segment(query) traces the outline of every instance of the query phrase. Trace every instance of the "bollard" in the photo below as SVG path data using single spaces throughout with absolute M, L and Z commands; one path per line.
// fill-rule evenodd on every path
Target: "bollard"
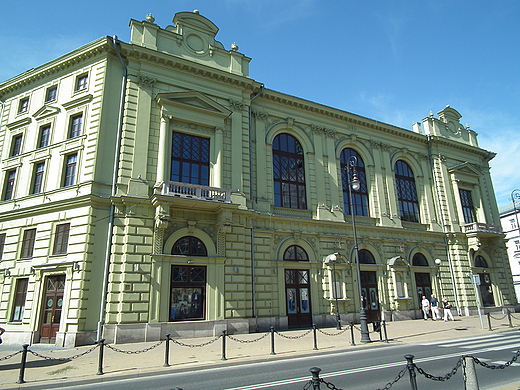
M 489 331 L 492 331 L 491 320 L 491 318 L 490 313 L 487 313 L 488 325 Z
M 464 371 L 464 390 L 479 390 L 479 386 L 473 357 L 469 356 L 464 356 L 464 366 L 463 364 Z
M 320 390 L 320 381 L 319 374 L 321 371 L 321 369 L 317 367 L 312 367 L 310 370 L 312 377 L 311 383 L 313 387 L 313 390 Z
M 313 350 L 318 350 L 317 343 L 317 329 L 316 324 L 313 324 L 313 329 L 314 345 Z
M 351 345 L 354 346 L 356 345 L 354 339 L 354 325 L 352 321 L 350 321 L 351 340 Z
M 22 347 L 23 348 L 22 353 L 21 363 L 18 381 L 16 383 L 20 384 L 25 383 L 24 377 L 26 365 L 27 356 L 28 348 L 29 344 L 23 344 Z
M 169 367 L 169 356 L 170 334 L 166 334 L 165 354 L 165 361 L 163 365 L 165 367 Z
M 384 320 L 383 319 L 382 324 L 385 339 L 385 343 L 388 343 L 389 342 L 388 339 L 386 325 L 386 321 Z
M 276 354 L 275 352 L 274 335 L 275 335 L 274 330 L 274 326 L 272 326 L 270 327 L 271 337 L 271 355 L 275 355 Z
M 511 311 L 510 313 L 509 309 L 507 309 L 507 313 L 509 325 L 509 327 L 513 327 L 511 316 Z
M 103 363 L 104 349 L 104 345 L 105 339 L 102 339 L 96 342 L 100 345 L 99 359 L 98 364 L 98 372 L 95 374 L 98 375 L 103 375 Z
M 223 330 L 222 333 L 223 333 L 222 342 L 222 355 L 221 360 L 227 360 L 226 357 L 226 337 L 227 333 L 226 330 Z
M 413 362 L 414 355 L 405 355 L 404 357 L 406 358 L 407 362 L 407 367 L 409 371 L 410 379 L 411 386 L 412 390 L 418 390 L 417 386 L 415 369 L 415 365 Z

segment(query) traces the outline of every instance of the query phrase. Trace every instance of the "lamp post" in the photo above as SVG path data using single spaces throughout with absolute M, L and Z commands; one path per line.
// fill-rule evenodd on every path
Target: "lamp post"
M 328 255 L 326 259 L 326 263 L 332 263 L 332 287 L 331 291 L 335 300 L 336 323 L 336 326 L 337 330 L 341 330 L 341 319 L 339 311 L 338 298 L 338 294 L 336 280 L 336 266 L 335 266 L 337 259 L 338 255 L 337 253 L 333 253 L 333 254 Z
M 350 215 L 351 213 L 353 232 L 356 266 L 360 301 L 360 315 L 361 337 L 361 342 L 370 342 L 370 340 L 367 319 L 364 304 L 365 306 L 365 301 L 362 290 L 360 265 L 359 260 L 359 254 L 355 218 L 355 212 L 353 207 L 352 190 L 357 191 L 360 189 L 361 183 L 357 175 L 356 167 L 357 163 L 357 156 L 351 156 L 348 161 L 347 166 L 347 182 L 349 195 Z

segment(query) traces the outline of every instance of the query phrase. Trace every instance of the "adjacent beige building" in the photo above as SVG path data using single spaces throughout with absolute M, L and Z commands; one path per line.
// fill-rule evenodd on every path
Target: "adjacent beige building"
M 0 325 L 7 330 L 3 341 L 12 344 L 46 342 L 69 346 L 90 343 L 102 336 L 109 342 L 157 340 L 167 333 L 180 337 L 262 330 L 334 325 L 337 311 L 343 321 L 358 321 L 360 305 L 359 282 L 369 320 L 420 318 L 419 303 L 422 294 L 448 297 L 461 315 L 475 314 L 477 291 L 483 305 L 498 310 L 517 304 L 488 164 L 494 154 L 478 146 L 476 132 L 460 124 L 461 114 L 449 106 L 415 124 L 412 129 L 404 129 L 271 90 L 249 76 L 249 59 L 234 44 L 229 51 L 215 38 L 219 28 L 197 12 L 177 12 L 170 27 L 159 27 L 150 14 L 145 21 L 130 20 L 131 42 L 105 37 L 0 84 L 1 201 L 0 206 Z M 355 216 L 360 271 L 358 280 L 351 213 Z M 362 186 L 349 197 L 348 185 L 355 172 Z M 473 285 L 471 275 L 476 275 L 481 285 Z

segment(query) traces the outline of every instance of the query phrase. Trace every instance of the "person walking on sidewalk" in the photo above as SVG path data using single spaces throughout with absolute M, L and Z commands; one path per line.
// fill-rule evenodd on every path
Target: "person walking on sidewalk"
M 5 333 L 5 329 L 1 327 L 0 328 L 0 336 L 3 334 Z M 0 345 L 2 342 L 2 338 L 0 337 Z
M 451 318 L 452 321 L 454 321 L 454 318 L 451 312 L 451 307 L 452 307 L 448 300 L 445 297 L 442 299 L 444 311 L 444 321 L 446 322 L 448 321 L 448 317 Z
M 439 302 L 437 298 L 433 295 L 435 294 L 431 294 L 430 305 L 431 310 L 432 314 L 432 320 L 435 321 L 438 319 L 440 320 L 441 318 L 438 306 L 439 306 Z
M 424 317 L 424 320 L 427 320 L 430 307 L 430 301 L 424 296 L 422 296 L 422 299 L 421 304 Z

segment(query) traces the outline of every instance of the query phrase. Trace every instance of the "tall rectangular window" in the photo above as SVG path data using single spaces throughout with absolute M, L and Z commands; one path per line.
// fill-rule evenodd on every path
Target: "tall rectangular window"
M 19 278 L 16 283 L 16 287 L 14 299 L 14 304 L 11 319 L 12 322 L 21 322 L 24 316 L 24 312 L 28 287 L 28 278 Z
M 171 180 L 177 182 L 188 183 L 207 186 L 209 185 L 209 161 L 210 143 L 209 139 L 181 133 L 173 133 L 172 149 Z
M 56 101 L 57 97 L 57 86 L 55 85 L 56 86 L 49 87 L 46 92 L 45 101 L 46 103 Z
M 21 152 L 22 144 L 22 138 L 23 138 L 22 134 L 18 134 L 13 137 L 12 141 L 10 157 L 18 156 Z
M 41 126 L 39 132 L 38 144 L 38 148 L 41 148 L 49 146 L 51 125 L 47 124 L 48 125 Z
M 79 91 L 87 89 L 88 81 L 88 74 L 85 74 L 78 76 L 76 80 L 75 91 Z
M 63 185 L 64 187 L 69 186 L 76 184 L 77 162 L 77 154 L 73 154 L 66 157 L 66 163 L 64 173 L 64 180 Z
M 45 168 L 45 164 L 46 163 L 42 162 L 36 164 L 34 170 L 33 179 L 32 194 L 37 194 L 41 193 L 43 184 L 43 180 Z
M 6 233 L 1 233 L 0 236 L 0 261 L 2 260 L 4 251 L 6 237 Z
M 29 229 L 24 231 L 23 239 L 22 241 L 21 258 L 32 258 L 35 244 L 36 229 Z
M 27 96 L 26 98 L 22 98 L 19 103 L 18 113 L 25 113 L 28 111 L 29 99 Z
M 465 222 L 467 224 L 476 222 L 476 218 L 475 211 L 471 194 L 471 191 L 466 190 L 462 189 L 459 189 L 459 193 Z
M 54 243 L 53 251 L 53 255 L 66 254 L 68 245 L 70 226 L 69 222 L 66 224 L 61 224 L 56 226 L 55 236 Z
M 14 194 L 14 190 L 16 175 L 16 170 L 11 170 L 7 172 L 6 173 L 6 180 L 4 186 L 4 194 L 3 199 L 5 200 L 9 200 L 13 198 Z
M 83 114 L 78 114 L 71 117 L 70 121 L 69 134 L 69 138 L 73 138 L 77 137 L 81 135 L 83 118 Z

